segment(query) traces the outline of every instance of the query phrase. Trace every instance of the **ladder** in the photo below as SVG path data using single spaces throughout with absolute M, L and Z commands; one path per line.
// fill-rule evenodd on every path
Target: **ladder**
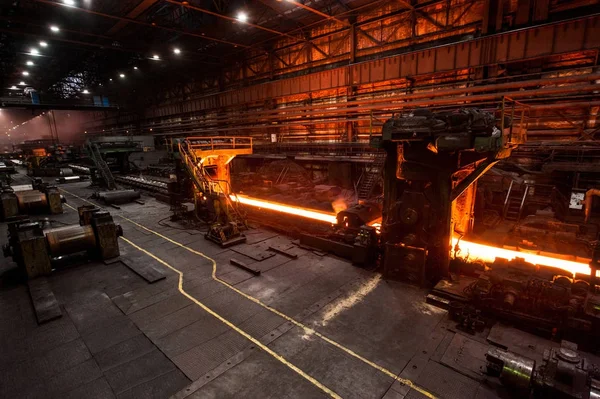
M 385 161 L 385 154 L 377 154 L 375 157 L 374 162 L 368 166 L 359 183 L 357 189 L 358 200 L 366 200 L 370 198 L 374 188 L 381 175 Z
M 89 155 L 105 182 L 107 186 L 108 190 L 116 190 L 117 186 L 114 178 L 108 166 L 104 160 L 96 143 L 92 142 L 87 142 L 87 150 Z
M 184 142 L 179 144 L 179 151 L 183 162 L 197 189 L 204 194 L 210 194 L 219 196 L 225 200 L 227 215 L 231 218 L 247 227 L 247 222 L 241 211 L 239 204 L 239 200 L 236 194 L 232 193 L 230 183 L 226 181 L 214 180 L 206 173 L 201 161 L 193 152 L 188 150 Z
M 522 211 L 527 199 L 530 186 L 529 184 L 522 183 L 518 183 L 513 180 L 510 184 L 504 203 L 503 216 L 504 220 L 518 221 L 521 217 Z

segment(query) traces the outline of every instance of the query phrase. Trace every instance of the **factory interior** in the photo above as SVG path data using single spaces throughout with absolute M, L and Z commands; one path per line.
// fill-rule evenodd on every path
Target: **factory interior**
M 428 399 L 600 398 L 600 136 L 600 0 L 4 0 L 0 9 L 0 398 L 263 398 Z

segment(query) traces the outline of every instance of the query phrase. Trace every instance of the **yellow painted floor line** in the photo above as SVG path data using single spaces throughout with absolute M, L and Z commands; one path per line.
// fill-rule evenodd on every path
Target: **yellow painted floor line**
M 124 241 L 136 249 L 151 257 L 161 264 L 178 274 L 178 291 L 208 313 L 247 339 L 277 360 L 295 372 L 332 398 L 341 399 L 341 397 L 332 390 L 287 360 L 282 356 L 278 354 L 249 334 L 232 323 L 185 291 L 183 287 L 183 281 L 184 273 L 174 267 L 160 258 L 141 247 L 125 237 L 119 237 Z M 65 204 L 69 209 L 76 210 L 75 208 L 68 204 Z
M 222 284 L 251 301 L 279 316 L 299 327 L 303 329 L 307 335 L 314 335 L 335 347 L 392 378 L 415 390 L 429 398 L 436 399 L 435 395 L 414 383 L 408 379 L 402 378 L 386 368 L 375 363 L 365 358 L 352 350 L 285 314 L 255 298 L 247 294 L 216 276 L 217 266 L 216 261 L 203 253 L 195 250 L 134 221 L 124 216 L 120 215 L 118 216 L 136 226 L 160 237 L 188 251 L 204 258 L 212 263 L 212 278 L 216 281 Z M 62 191 L 74 197 L 91 204 L 93 203 L 61 188 Z
M 341 397 L 332 390 L 314 378 L 309 375 L 261 342 L 220 315 L 185 291 L 183 287 L 183 273 L 163 260 L 124 237 L 119 237 L 133 247 L 156 260 L 158 262 L 177 273 L 179 275 L 178 284 L 178 289 L 180 293 L 189 299 L 205 311 L 250 341 L 255 345 L 260 348 L 281 363 L 299 375 L 331 397 L 336 399 Z

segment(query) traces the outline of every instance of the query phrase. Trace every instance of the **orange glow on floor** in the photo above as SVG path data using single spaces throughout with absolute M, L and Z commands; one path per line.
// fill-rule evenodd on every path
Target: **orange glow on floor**
M 588 264 L 590 260 L 586 260 L 586 263 L 562 259 L 556 257 L 546 256 L 501 248 L 491 246 L 467 241 L 461 239 L 459 245 L 460 251 L 457 256 L 463 257 L 467 257 L 471 260 L 478 259 L 489 263 L 493 262 L 495 258 L 503 258 L 511 260 L 517 257 L 522 258 L 527 262 L 537 265 L 553 267 L 564 269 L 570 271 L 573 275 L 578 274 L 589 275 L 591 270 Z M 453 249 L 458 241 L 458 238 L 454 238 L 452 243 Z
M 336 214 L 323 212 L 289 205 L 286 205 L 238 194 L 239 195 L 231 195 L 230 198 L 234 201 L 238 201 L 242 204 L 259 208 L 271 210 L 302 217 L 308 218 L 314 220 L 335 224 L 337 221 Z

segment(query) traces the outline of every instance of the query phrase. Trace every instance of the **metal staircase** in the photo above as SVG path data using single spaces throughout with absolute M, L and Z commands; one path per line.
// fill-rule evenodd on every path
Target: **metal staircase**
M 513 180 L 510 184 L 504 204 L 503 217 L 505 220 L 518 221 L 521 217 L 522 212 L 528 196 L 530 185 L 525 183 L 518 183 Z
M 115 180 L 108 166 L 104 160 L 96 143 L 92 142 L 87 142 L 87 150 L 91 159 L 100 173 L 105 182 L 107 186 L 108 190 L 115 190 L 118 188 L 116 184 Z
M 385 161 L 385 154 L 377 154 L 373 162 L 368 166 L 366 170 L 361 177 L 357 186 L 357 195 L 359 200 L 366 200 L 370 198 L 374 188 L 380 177 L 382 172 Z
M 224 199 L 227 207 L 226 213 L 231 218 L 247 227 L 246 219 L 241 211 L 239 205 L 239 201 L 236 194 L 232 192 L 230 182 L 213 179 L 206 173 L 201 161 L 193 152 L 188 150 L 188 147 L 185 142 L 179 143 L 179 151 L 183 162 L 197 189 L 204 194 L 215 195 Z

